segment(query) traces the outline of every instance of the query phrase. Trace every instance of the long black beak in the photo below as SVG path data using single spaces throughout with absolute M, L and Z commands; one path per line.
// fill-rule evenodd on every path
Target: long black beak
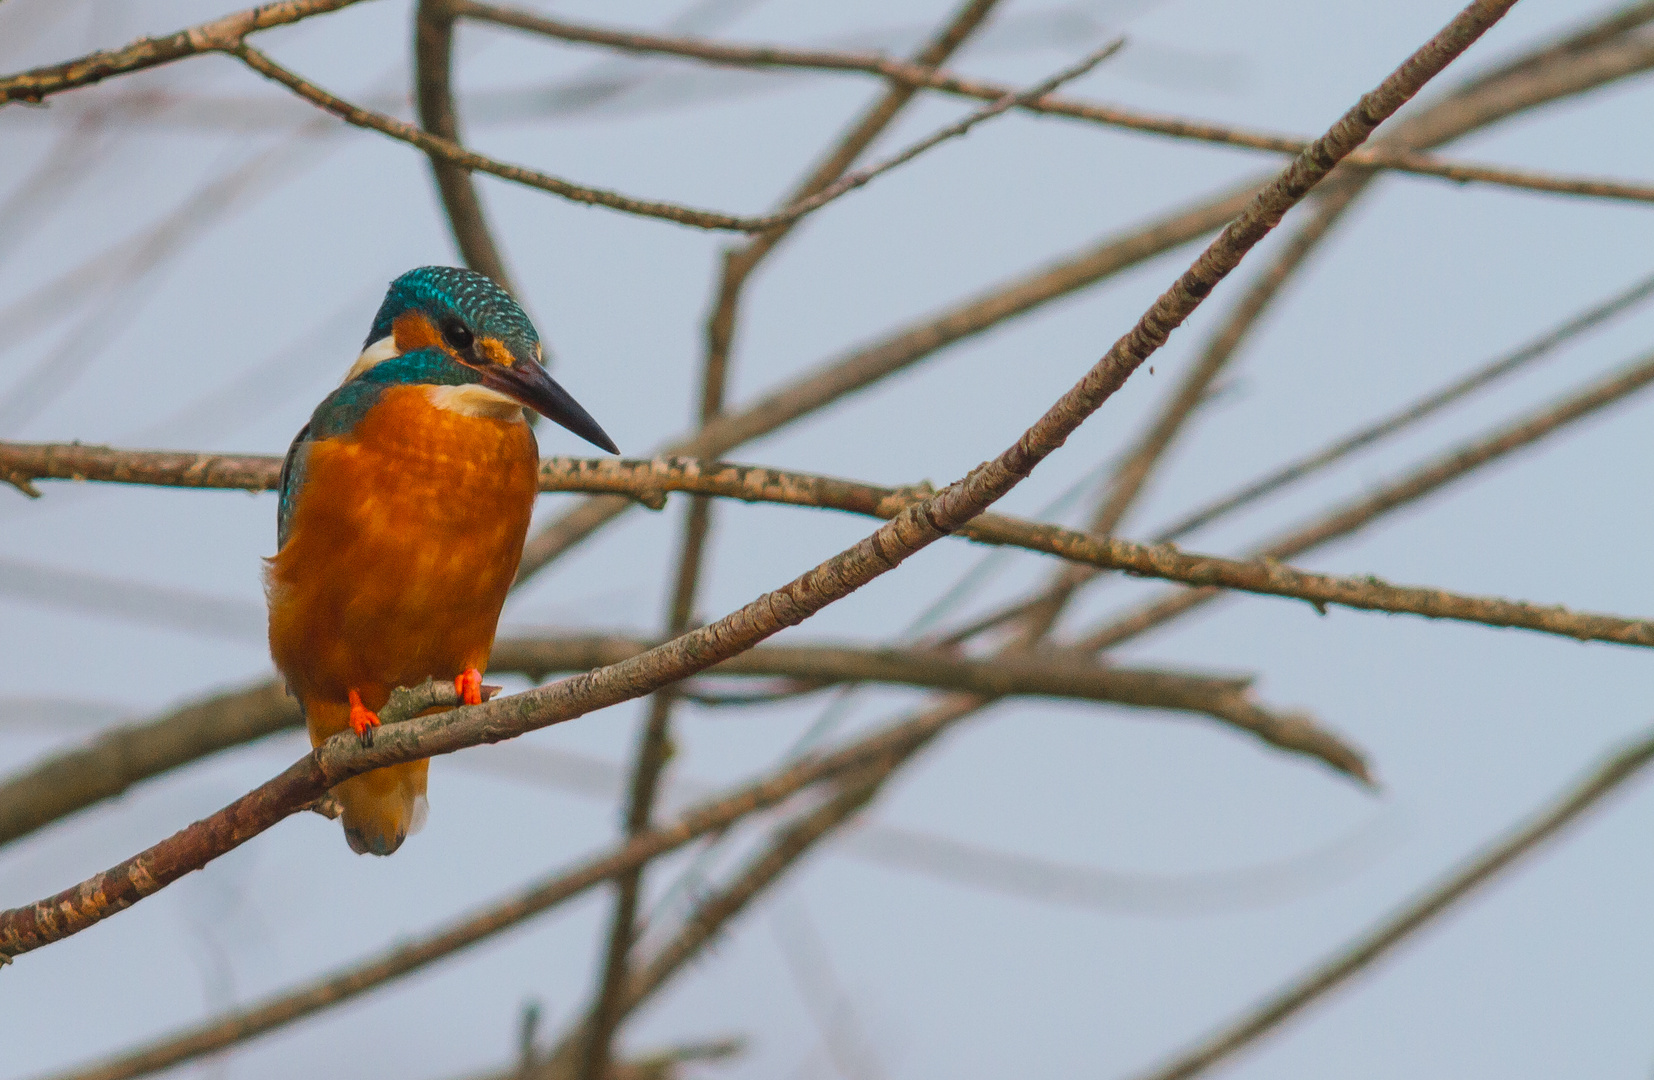
M 582 406 L 550 376 L 543 366 L 533 360 L 518 358 L 512 365 L 489 363 L 480 371 L 482 384 L 507 395 L 591 443 L 613 454 L 619 454 L 619 448 Z

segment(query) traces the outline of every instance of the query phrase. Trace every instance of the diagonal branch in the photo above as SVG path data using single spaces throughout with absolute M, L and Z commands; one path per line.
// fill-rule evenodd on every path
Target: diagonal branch
M 396 946 L 293 990 L 82 1070 L 60 1076 L 55 1080 L 120 1080 L 145 1075 L 233 1045 L 331 1007 L 458 952 L 582 894 L 617 875 L 786 801 L 810 786 L 888 754 L 912 734 L 904 731 L 866 739 L 833 755 L 805 762 L 690 808 L 672 822 L 654 828 L 610 850 L 547 877 L 436 932 Z
M 1476 0 L 1341 118 L 1315 145 L 1261 191 L 1123 337 L 1011 447 L 929 499 L 906 509 L 862 541 L 786 585 L 715 622 L 640 656 L 530 692 L 385 726 L 370 748 L 342 735 L 329 740 L 280 775 L 222 810 L 83 884 L 25 907 L 0 912 L 0 951 L 12 957 L 65 938 L 113 915 L 244 842 L 317 798 L 344 779 L 376 768 L 510 738 L 657 690 L 741 652 L 841 599 L 973 518 L 1008 492 L 1054 451 L 1144 363 L 1261 239 L 1349 152 L 1512 7 L 1516 0 Z
M 347 7 L 360 0 L 276 0 L 168 35 L 138 39 L 123 48 L 96 52 L 80 58 L 0 78 L 0 106 L 12 102 L 39 103 L 52 94 L 96 84 L 108 78 L 144 70 L 205 53 L 229 51 L 240 45 L 248 34 Z
M 1116 530 L 1212 386 L 1283 289 L 1376 176 L 1369 173 L 1341 173 L 1319 191 L 1309 218 L 1277 250 L 1211 335 L 1195 364 L 1187 371 L 1115 471 L 1090 527 L 1092 532 L 1106 536 Z M 1587 33 L 1576 40 L 1593 42 L 1593 50 L 1571 49 L 1545 65 L 1514 64 L 1501 74 L 1486 76 L 1399 123 L 1374 145 L 1407 149 L 1439 145 L 1528 108 L 1654 66 L 1654 40 L 1603 40 Z M 1019 615 L 1025 622 L 1025 635 L 1048 631 L 1075 590 L 1094 578 L 1096 573 L 1071 566 L 1057 573 L 1042 594 L 982 619 L 973 628 L 997 625 Z M 1554 46 L 1536 51 L 1535 57 L 1555 56 Z
M 1473 854 L 1455 870 L 1330 957 L 1170 1063 L 1141 1076 L 1140 1080 L 1183 1080 L 1198 1075 L 1251 1044 L 1378 961 L 1413 934 L 1437 920 L 1464 899 L 1532 853 L 1617 789 L 1640 774 L 1654 758 L 1654 734 L 1646 733 L 1611 756 L 1545 808 L 1484 849 Z

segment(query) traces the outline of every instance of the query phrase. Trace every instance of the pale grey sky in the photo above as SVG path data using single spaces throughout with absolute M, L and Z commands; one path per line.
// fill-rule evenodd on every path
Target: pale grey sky
M 1634 649 L 1238 597 L 1123 649 L 1131 659 L 1258 674 L 1263 701 L 1308 709 L 1370 751 L 1384 788 L 1376 798 L 1321 769 L 1205 724 L 1060 703 L 1005 704 L 950 735 L 878 801 L 861 836 L 812 859 L 626 1030 L 632 1048 L 733 1033 L 751 1040 L 725 1077 L 1119 1077 L 1154 1062 L 1293 975 L 1532 808 L 1649 719 L 1646 656 Z M 354 357 L 386 281 L 410 266 L 455 260 L 422 160 L 407 147 L 323 120 L 229 59 L 207 56 L 0 117 L 0 437 L 278 453 Z M 430 826 L 387 861 L 352 856 L 334 824 L 300 816 L 117 918 L 0 971 L 0 1078 L 34 1077 L 167 1032 L 416 935 L 608 843 L 618 827 L 610 788 L 641 713 L 634 703 L 523 740 L 564 758 L 496 750 L 435 763 Z M 1654 216 L 1649 207 L 1386 177 L 1273 311 L 1126 531 L 1135 536 L 1535 335 L 1650 272 Z M 1654 1065 L 1654 872 L 1647 858 L 1654 794 L 1645 784 L 1230 1068 L 1233 1077 L 1646 1077 Z M 843 350 L 1268 166 L 1258 154 L 1009 115 L 842 200 L 799 230 L 752 287 L 730 395 L 743 402 Z M 258 560 L 274 550 L 273 497 L 51 484 L 37 503 L 0 488 L 0 768 L 9 771 L 109 723 L 265 675 Z M 858 77 L 731 78 L 465 27 L 460 82 L 479 104 L 468 134 L 483 151 L 602 187 L 746 213 L 767 207 L 874 89 Z M 1458 10 L 1442 0 L 1388 3 L 1008 0 L 998 29 L 959 68 L 1032 84 L 1122 30 L 1129 48 L 1072 89 L 1079 95 L 1283 132 L 1316 134 Z M 1646 394 L 1305 561 L 1320 568 L 1635 615 L 1654 610 L 1654 576 L 1643 571 L 1653 437 Z M 631 456 L 687 427 L 707 292 L 723 238 L 481 181 L 498 234 L 563 380 Z M 961 345 L 780 435 L 741 448 L 732 458 L 886 483 L 946 482 L 1002 448 L 1094 361 L 1195 254 L 1191 246 Z M 607 905 L 593 895 L 391 986 L 179 1075 L 452 1078 L 508 1062 L 523 1001 L 543 1001 L 550 1035 L 585 1001 Z M 206 761 L 0 850 L 0 906 L 34 900 L 121 859 L 271 776 L 303 749 L 295 736 Z M 1649 350 L 1654 310 L 1640 308 L 1471 405 L 1186 544 L 1229 553 Z M 506 625 L 656 630 L 677 533 L 678 505 L 623 519 L 511 601 Z M 1572 173 L 1649 179 L 1654 88 L 1646 78 L 1524 116 L 1455 145 L 1455 156 Z M 702 610 L 719 616 L 857 539 L 867 522 L 802 509 L 722 507 Z M 341 94 L 396 103 L 407 87 L 410 5 L 382 0 L 261 36 L 259 47 Z M 213 17 L 225 3 L 9 0 L 0 10 L 0 70 L 16 70 Z M 1003 507 L 1031 515 L 1131 436 L 1256 267 L 1252 263 Z M 682 711 L 674 799 L 763 770 L 821 713 L 815 700 L 766 710 Z M 752 0 L 715 30 L 741 40 L 904 47 L 949 4 Z M 789 633 L 801 640 L 893 635 L 980 558 L 981 549 L 950 541 Z M 957 880 L 878 853 L 913 832 L 1076 868 L 1092 900 L 1067 904 Z M 1527 0 L 1442 78 L 1450 83 L 1608 5 Z M 851 1009 L 855 1068 L 824 1050 L 820 987 L 794 977 L 800 950 L 822 954 Z M 150 228 L 238 169 L 249 178 L 220 211 L 161 237 L 158 270 L 125 280 Z M 682 3 L 581 3 L 545 5 L 565 17 L 664 27 Z M 971 600 L 983 612 L 1043 578 L 1047 563 L 1022 554 Z M 1118 582 L 1088 593 L 1065 625 L 1076 628 L 1161 587 Z M 959 102 L 916 106 L 879 145 L 891 150 L 961 114 Z M 882 723 L 919 696 L 860 692 L 848 726 Z M 570 90 L 620 75 L 645 81 L 589 111 L 570 107 Z M 62 165 L 42 200 L 9 203 L 55 154 Z M 142 115 L 112 107 L 141 90 L 176 94 Z M 585 453 L 573 436 L 545 428 L 547 453 Z M 572 781 L 567 753 L 597 759 Z M 658 896 L 684 858 L 652 875 Z M 82 267 L 48 298 L 33 291 Z

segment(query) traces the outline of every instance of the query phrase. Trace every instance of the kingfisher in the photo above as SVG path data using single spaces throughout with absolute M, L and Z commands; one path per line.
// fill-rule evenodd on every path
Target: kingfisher
M 360 353 L 340 386 L 322 401 L 290 446 L 281 471 L 276 553 L 265 566 L 271 657 L 301 704 L 313 747 L 347 729 L 369 744 L 391 690 L 433 679 L 452 680 L 462 702 L 476 705 L 503 604 L 519 563 L 537 491 L 538 446 L 524 410 L 529 408 L 612 454 L 619 450 L 602 428 L 546 371 L 540 338 L 528 316 L 505 290 L 480 273 L 430 265 L 409 271 L 391 283 Z M 334 787 L 347 842 L 359 854 L 391 855 L 425 820 L 428 758 L 366 772 Z

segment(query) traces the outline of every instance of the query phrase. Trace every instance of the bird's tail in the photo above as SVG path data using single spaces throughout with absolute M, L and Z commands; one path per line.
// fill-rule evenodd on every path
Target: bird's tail
M 341 819 L 348 844 L 357 853 L 387 856 L 396 851 L 406 837 L 424 826 L 427 810 L 426 786 L 429 760 L 420 760 L 382 768 L 346 780 L 334 787 L 333 794 L 343 809 Z
M 407 836 L 423 827 L 427 813 L 427 790 L 428 758 L 377 769 L 341 782 L 331 790 L 343 810 L 341 820 L 349 847 L 359 854 L 390 855 L 398 849 Z M 312 745 L 319 745 L 329 737 L 349 728 L 349 707 L 341 703 L 305 701 L 305 713 Z

